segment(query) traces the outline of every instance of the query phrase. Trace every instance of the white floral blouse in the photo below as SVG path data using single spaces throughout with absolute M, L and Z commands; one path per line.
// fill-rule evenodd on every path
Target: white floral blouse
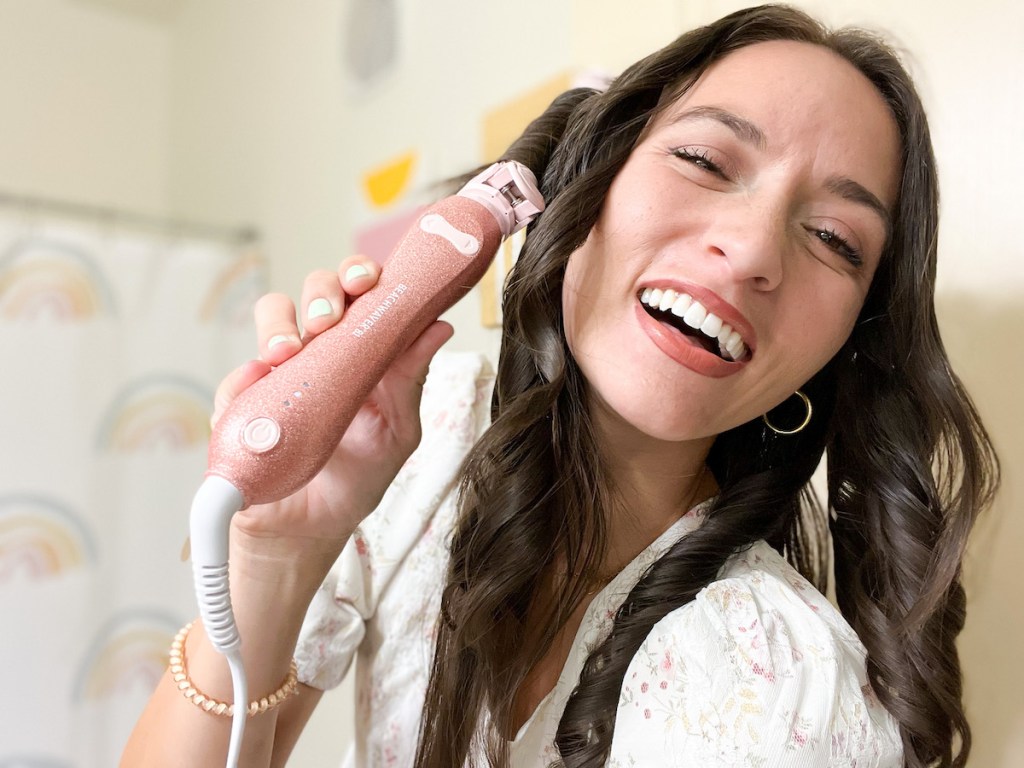
M 863 646 L 837 610 L 774 550 L 762 541 L 728 561 L 716 582 L 654 626 L 628 667 L 622 686 L 608 766 L 667 766 L 836 767 L 902 766 L 902 747 L 897 725 L 876 698 L 866 678 Z M 412 764 L 432 654 L 432 644 L 447 560 L 446 540 L 456 516 L 451 480 L 464 455 L 486 426 L 493 375 L 483 356 L 442 352 L 431 366 L 423 401 L 424 438 L 376 510 L 354 536 L 309 609 L 296 653 L 301 681 L 324 690 L 338 685 L 357 657 L 356 740 L 345 761 L 346 768 L 406 767 Z M 700 525 L 702 505 L 681 518 L 611 581 L 588 608 L 558 682 L 509 745 L 514 768 L 547 766 L 559 758 L 552 741 L 565 705 L 589 651 L 609 632 L 615 611 L 641 576 L 674 542 Z

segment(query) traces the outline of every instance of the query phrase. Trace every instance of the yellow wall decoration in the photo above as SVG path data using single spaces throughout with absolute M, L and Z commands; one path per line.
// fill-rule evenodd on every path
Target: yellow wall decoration
M 541 84 L 486 114 L 483 120 L 483 162 L 490 162 L 498 158 L 521 133 L 531 121 L 542 113 L 557 96 L 573 86 L 573 74 L 563 73 Z M 521 232 L 505 241 L 492 264 L 480 282 L 482 323 L 486 327 L 501 327 L 501 295 L 505 278 L 512 266 L 525 239 Z
M 401 197 L 407 190 L 417 158 L 417 152 L 409 151 L 364 174 L 363 181 L 364 192 L 374 208 L 386 208 Z

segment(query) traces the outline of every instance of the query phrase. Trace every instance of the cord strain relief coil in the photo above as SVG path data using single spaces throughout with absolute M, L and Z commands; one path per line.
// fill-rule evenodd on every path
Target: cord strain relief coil
M 219 566 L 197 566 L 194 570 L 195 589 L 206 634 L 215 648 L 222 653 L 234 650 L 240 647 L 241 641 L 235 622 L 230 600 L 228 565 L 224 564 Z

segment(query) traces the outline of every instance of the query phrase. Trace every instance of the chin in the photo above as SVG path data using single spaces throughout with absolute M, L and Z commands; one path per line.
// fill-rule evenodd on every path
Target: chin
M 679 404 L 674 409 L 651 405 L 659 402 L 659 398 L 650 397 L 636 398 L 629 393 L 610 392 L 607 398 L 595 393 L 592 387 L 592 413 L 595 419 L 595 428 L 606 433 L 608 438 L 621 440 L 638 439 L 675 443 L 712 438 L 717 434 L 716 426 L 701 409 L 688 409 Z

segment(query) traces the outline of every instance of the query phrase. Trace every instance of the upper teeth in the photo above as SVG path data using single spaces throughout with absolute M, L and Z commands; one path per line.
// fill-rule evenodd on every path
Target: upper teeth
M 741 360 L 747 353 L 747 348 L 739 333 L 688 294 L 669 289 L 645 288 L 641 295 L 641 301 L 651 307 L 663 311 L 670 311 L 689 326 L 718 341 L 719 348 L 723 355 L 734 360 Z

